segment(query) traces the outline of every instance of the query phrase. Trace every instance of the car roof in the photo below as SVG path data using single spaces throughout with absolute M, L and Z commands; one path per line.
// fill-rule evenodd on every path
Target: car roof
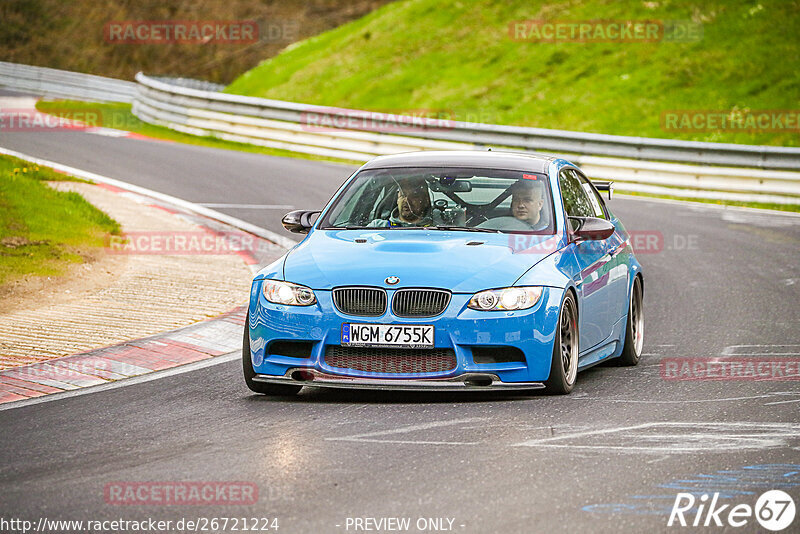
M 542 154 L 495 151 L 461 150 L 463 151 L 426 151 L 410 152 L 376 157 L 365 164 L 362 169 L 392 168 L 405 167 L 467 167 L 524 171 L 531 172 L 546 173 L 548 165 L 557 157 Z

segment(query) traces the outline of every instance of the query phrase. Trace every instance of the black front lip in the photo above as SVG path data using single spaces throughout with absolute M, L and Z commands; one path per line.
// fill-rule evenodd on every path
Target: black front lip
M 298 385 L 314 387 L 416 391 L 465 391 L 488 390 L 522 390 L 541 389 L 545 387 L 542 382 L 502 382 L 497 375 L 489 373 L 464 373 L 454 377 L 430 379 L 382 378 L 370 378 L 331 374 L 308 368 L 289 368 L 283 376 L 263 375 L 257 375 L 252 379 L 257 382 L 268 383 Z

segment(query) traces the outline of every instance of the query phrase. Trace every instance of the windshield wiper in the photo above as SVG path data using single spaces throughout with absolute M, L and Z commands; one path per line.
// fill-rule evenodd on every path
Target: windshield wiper
M 470 227 L 458 226 L 436 226 L 434 227 L 430 227 L 440 230 L 447 230 L 475 232 L 492 233 L 503 233 L 499 230 L 487 228 Z

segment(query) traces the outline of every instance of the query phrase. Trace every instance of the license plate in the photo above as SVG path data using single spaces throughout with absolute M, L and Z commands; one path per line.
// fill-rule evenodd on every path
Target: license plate
M 432 348 L 434 344 L 434 325 L 391 325 L 343 323 L 341 334 L 341 345 L 356 346 L 426 348 Z

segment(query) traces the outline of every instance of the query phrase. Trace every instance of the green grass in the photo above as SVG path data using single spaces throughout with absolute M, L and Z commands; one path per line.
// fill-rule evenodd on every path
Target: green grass
M 314 104 L 383 111 L 428 110 L 451 113 L 456 119 L 600 133 L 737 143 L 800 146 L 797 130 L 774 133 L 718 132 L 707 133 L 669 132 L 661 128 L 661 113 L 673 110 L 797 110 L 800 97 L 800 4 L 795 0 L 626 1 L 592 0 L 577 2 L 570 0 L 402 0 L 382 7 L 363 18 L 294 45 L 239 77 L 226 90 L 231 93 Z M 511 21 L 534 19 L 553 21 L 620 20 L 690 20 L 703 25 L 703 39 L 693 42 L 538 43 L 513 41 L 508 34 Z
M 128 131 L 152 138 L 215 148 L 265 154 L 273 156 L 301 158 L 317 161 L 326 161 L 359 165 L 364 162 L 355 162 L 348 160 L 306 154 L 219 139 L 212 136 L 197 136 L 174 131 L 168 128 L 143 122 L 131 113 L 131 105 L 122 103 L 98 103 L 62 100 L 39 100 L 36 105 L 36 109 L 42 112 L 86 123 L 91 126 L 100 126 Z
M 79 263 L 103 246 L 106 235 L 121 233 L 119 224 L 75 192 L 58 192 L 48 186 L 44 181 L 59 181 L 75 179 L 12 157 L 0 156 L 0 286 L 25 275 L 54 276 L 61 275 L 70 264 Z

